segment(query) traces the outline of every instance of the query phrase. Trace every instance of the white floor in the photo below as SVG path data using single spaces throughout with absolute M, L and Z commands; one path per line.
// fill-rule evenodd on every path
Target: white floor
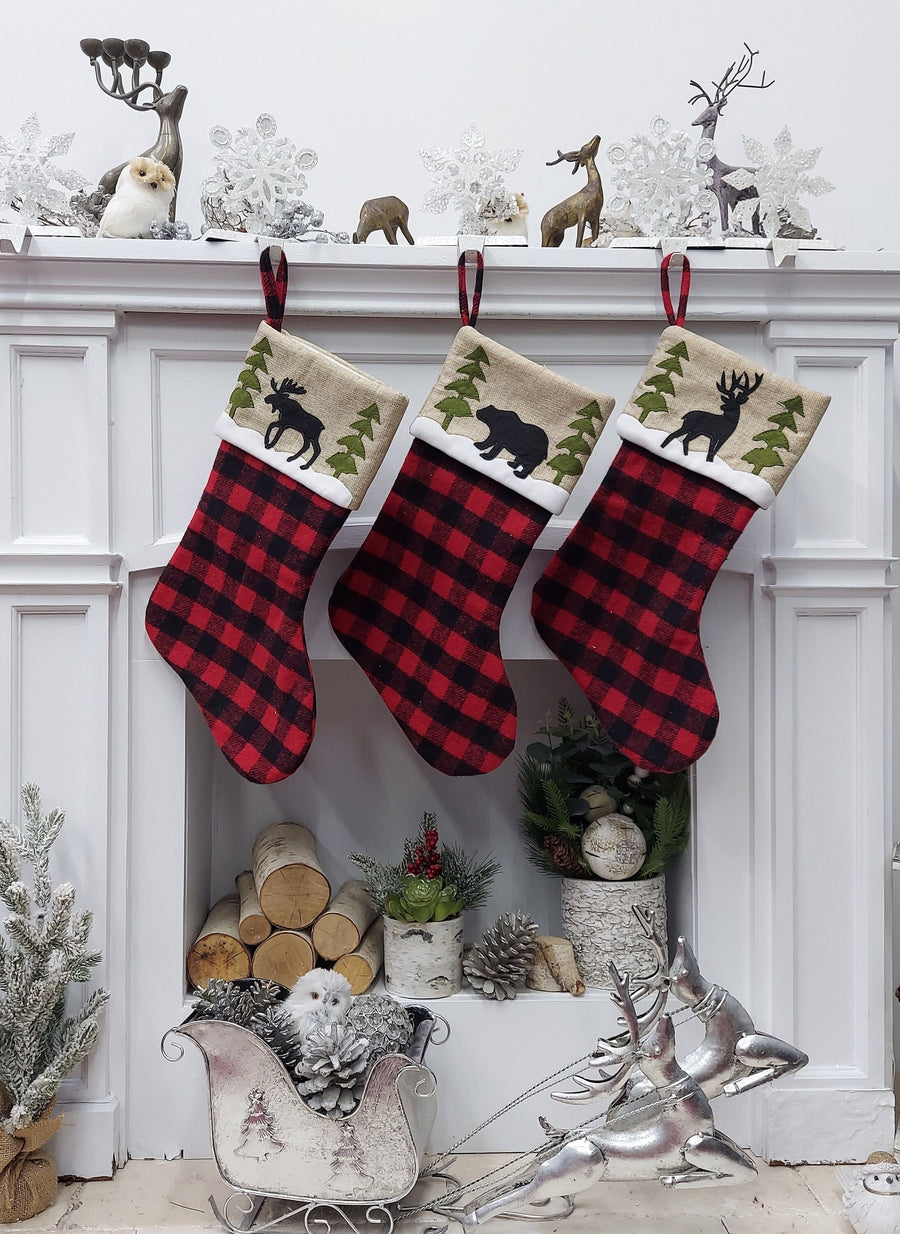
M 734 1188 L 670 1191 L 653 1184 L 602 1184 L 576 1198 L 576 1210 L 567 1221 L 533 1227 L 553 1234 L 677 1234 L 853 1234 L 850 1226 L 840 1217 L 840 1192 L 831 1166 L 770 1167 L 761 1163 L 756 1181 Z M 0 1228 L 12 1230 L 164 1231 L 168 1234 L 196 1234 L 201 1230 L 219 1229 L 209 1209 L 208 1198 L 211 1193 L 222 1199 L 229 1193 L 211 1161 L 183 1160 L 169 1162 L 133 1161 L 109 1181 L 63 1184 L 55 1205 L 30 1221 Z M 459 1158 L 454 1170 L 462 1178 L 476 1177 L 501 1158 L 471 1156 Z M 523 1224 L 497 1220 L 486 1227 L 501 1234 L 523 1234 Z

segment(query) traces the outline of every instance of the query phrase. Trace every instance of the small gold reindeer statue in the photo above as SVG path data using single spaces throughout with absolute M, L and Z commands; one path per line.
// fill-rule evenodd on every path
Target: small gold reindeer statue
M 599 231 L 599 222 L 604 199 L 602 186 L 595 162 L 601 138 L 596 135 L 579 150 L 566 153 L 558 150 L 558 158 L 545 165 L 552 166 L 562 161 L 574 162 L 573 175 L 581 166 L 587 171 L 588 179 L 587 185 L 546 212 L 541 224 L 542 247 L 557 247 L 562 244 L 566 230 L 577 225 L 576 247 L 582 247 L 586 225 L 590 228 L 592 242 L 597 238 Z

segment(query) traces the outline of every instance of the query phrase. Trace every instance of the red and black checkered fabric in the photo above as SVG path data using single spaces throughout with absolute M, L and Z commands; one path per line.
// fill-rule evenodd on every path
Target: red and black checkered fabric
M 179 674 L 200 707 L 216 741 L 231 764 L 246 778 L 261 785 L 277 782 L 294 772 L 307 753 L 315 728 L 315 695 L 302 625 L 307 594 L 324 553 L 348 514 L 344 510 L 232 445 L 222 441 L 202 498 L 181 542 L 152 592 L 146 614 L 146 628 L 154 647 Z
M 438 771 L 454 776 L 483 774 L 496 768 L 512 751 L 516 730 L 516 703 L 501 660 L 499 633 L 500 617 L 525 559 L 548 518 L 548 512 L 513 491 L 418 440 L 413 443 L 392 490 L 364 544 L 336 586 L 329 603 L 332 626 L 352 657 L 359 663 L 419 754 Z
M 665 772 L 681 771 L 702 755 L 715 735 L 719 712 L 699 640 L 700 611 L 706 595 L 725 558 L 758 506 L 747 497 L 624 442 L 599 490 L 534 589 L 532 611 L 540 635 L 580 686 L 617 747 L 642 769 Z

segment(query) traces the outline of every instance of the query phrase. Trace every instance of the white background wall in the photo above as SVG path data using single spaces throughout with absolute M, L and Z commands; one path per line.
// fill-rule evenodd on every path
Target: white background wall
M 414 235 L 455 231 L 455 218 L 424 216 L 418 208 L 429 181 L 417 155 L 418 148 L 453 142 L 472 121 L 484 130 L 492 147 L 510 145 L 525 151 L 511 187 L 525 191 L 531 202 L 533 239 L 544 211 L 579 184 L 563 167 L 546 168 L 545 161 L 601 133 L 603 146 L 645 130 L 656 113 L 685 128 L 698 111 L 688 106 L 689 80 L 719 77 L 747 39 L 776 85 L 764 92 L 740 90 L 729 103 L 719 130 L 720 155 L 734 162 L 742 158 L 741 133 L 770 142 L 787 122 L 799 147 L 823 146 L 818 169 L 838 190 L 813 204 L 813 219 L 825 237 L 852 249 L 894 248 L 900 179 L 891 136 L 900 98 L 896 69 L 900 8 L 887 0 L 864 0 L 853 7 L 764 0 L 740 7 L 698 0 L 688 6 L 655 0 L 626 4 L 524 0 L 381 0 L 328 0 L 265 4 L 181 0 L 12 3 L 3 4 L 0 50 L 0 132 L 9 132 L 35 109 L 46 133 L 77 130 L 68 161 L 94 180 L 110 166 L 148 146 L 156 136 L 156 121 L 102 96 L 77 42 L 84 36 L 142 37 L 173 54 L 164 84 L 189 87 L 184 119 L 186 150 L 181 213 L 198 230 L 200 180 L 211 171 L 210 125 L 250 125 L 262 110 L 274 113 L 281 133 L 319 151 L 320 165 L 310 173 L 308 199 L 325 210 L 330 226 L 352 231 L 363 198 L 395 192 L 410 204 Z M 604 157 L 599 166 L 611 198 L 612 178 Z

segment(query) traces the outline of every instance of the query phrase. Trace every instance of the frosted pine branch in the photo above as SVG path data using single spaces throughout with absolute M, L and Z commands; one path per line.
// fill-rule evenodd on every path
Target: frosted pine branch
M 65 1016 L 66 990 L 72 982 L 89 982 L 92 969 L 101 962 L 101 952 L 87 949 L 93 916 L 86 910 L 75 911 L 75 888 L 66 882 L 53 889 L 49 873 L 50 850 L 65 820 L 59 809 L 43 815 L 39 790 L 29 783 L 22 790 L 24 824 L 21 831 L 0 819 L 0 899 L 12 913 L 2 924 L 6 937 L 0 936 L 0 1082 L 9 1095 L 11 1110 L 1 1126 L 12 1134 L 41 1116 L 52 1100 L 62 1079 L 91 1050 L 99 1032 L 99 1017 L 109 998 L 105 990 L 93 991 L 74 1015 Z M 21 876 L 23 862 L 31 868 L 31 891 Z

